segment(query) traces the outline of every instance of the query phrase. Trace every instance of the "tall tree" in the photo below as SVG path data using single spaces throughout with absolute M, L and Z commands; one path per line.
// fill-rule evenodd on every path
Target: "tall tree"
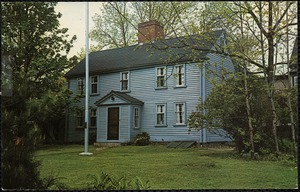
M 154 20 L 161 22 L 164 27 L 166 37 L 173 37 L 184 32 L 182 23 L 187 24 L 189 19 L 180 19 L 183 18 L 187 18 L 192 11 L 196 8 L 197 3 L 193 2 L 173 2 L 175 3 L 167 2 L 108 2 L 103 4 L 103 7 L 99 9 L 101 14 L 96 14 L 93 19 L 95 23 L 95 28 L 91 32 L 91 38 L 98 42 L 98 49 L 122 47 L 132 45 L 137 43 L 137 36 L 138 32 L 137 27 L 138 23 Z M 178 31 L 181 30 L 181 33 Z
M 283 54 L 286 49 L 278 50 L 275 47 L 283 44 L 281 40 L 287 28 L 290 28 L 289 33 L 296 32 L 295 27 L 297 25 L 296 2 L 271 2 L 226 2 L 224 5 L 224 2 L 219 3 L 213 2 L 209 3 L 205 10 L 201 15 L 206 18 L 206 22 L 210 27 L 226 29 L 227 33 L 228 43 L 226 47 L 229 51 L 225 52 L 221 49 L 217 49 L 216 53 L 228 55 L 236 59 L 247 62 L 247 71 L 260 73 L 264 76 L 266 87 L 266 94 L 269 99 L 269 103 L 271 107 L 270 114 L 272 114 L 272 122 L 270 128 L 273 134 L 275 150 L 278 154 L 280 151 L 277 136 L 277 126 L 279 121 L 276 107 L 274 99 L 275 88 L 274 86 L 275 82 L 276 66 L 283 63 L 282 61 L 276 60 L 277 54 Z M 240 37 L 243 35 L 240 27 L 243 23 L 243 34 L 252 40 L 252 48 L 247 50 L 237 48 L 246 43 L 245 39 Z M 241 21 L 240 14 L 244 15 Z M 216 21 L 215 17 L 222 18 Z M 288 17 L 286 13 L 290 13 Z M 286 62 L 287 57 L 284 58 Z M 286 20 L 283 19 L 287 16 Z
M 62 87 L 65 87 L 65 81 L 62 77 L 64 71 L 74 65 L 75 58 L 68 59 L 67 55 L 76 36 L 69 38 L 67 34 L 67 28 L 59 28 L 59 20 L 62 14 L 54 12 L 54 7 L 57 3 L 35 2 L 6 2 L 1 4 L 2 20 L 1 40 L 2 38 L 1 55 L 9 59 L 1 61 L 6 65 L 11 67 L 11 95 L 2 99 L 3 129 L 3 164 L 2 168 L 4 188 L 43 188 L 47 187 L 40 177 L 38 168 L 39 164 L 34 158 L 35 145 L 40 137 L 40 133 L 46 125 L 45 119 L 53 112 L 62 112 L 58 115 L 63 117 L 64 100 L 60 100 L 61 97 L 67 100 L 69 93 Z M 52 100 L 53 105 L 48 102 Z

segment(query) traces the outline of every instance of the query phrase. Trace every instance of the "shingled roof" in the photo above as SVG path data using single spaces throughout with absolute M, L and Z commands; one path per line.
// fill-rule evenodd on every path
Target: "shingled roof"
M 96 74 L 100 74 L 132 69 L 145 68 L 157 65 L 166 64 L 171 64 L 204 60 L 207 53 L 207 51 L 201 51 L 195 52 L 195 50 L 210 50 L 213 46 L 219 36 L 225 31 L 221 30 L 217 30 L 208 34 L 186 37 L 167 39 L 150 43 L 136 45 L 120 48 L 98 51 L 90 53 L 89 58 L 90 66 L 89 64 L 90 75 Z M 66 73 L 65 77 L 68 78 L 84 76 L 85 72 L 85 59 L 83 59 L 76 66 Z

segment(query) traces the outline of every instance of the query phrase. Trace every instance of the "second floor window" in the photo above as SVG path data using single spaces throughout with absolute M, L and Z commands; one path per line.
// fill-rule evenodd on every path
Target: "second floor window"
M 91 94 L 97 94 L 98 92 L 98 77 L 96 76 L 91 76 Z
M 121 75 L 121 81 L 120 79 L 121 85 L 121 91 L 128 91 L 129 89 L 129 73 L 127 72 L 122 72 Z
M 78 94 L 83 95 L 84 93 L 84 83 L 83 80 L 84 82 L 83 78 L 78 78 Z
M 185 84 L 185 72 L 184 65 L 179 65 L 175 66 L 175 74 L 174 74 L 176 82 L 175 86 L 184 86 Z
M 166 87 L 166 67 L 158 67 L 160 68 L 156 68 L 156 86 L 157 88 L 161 88 Z

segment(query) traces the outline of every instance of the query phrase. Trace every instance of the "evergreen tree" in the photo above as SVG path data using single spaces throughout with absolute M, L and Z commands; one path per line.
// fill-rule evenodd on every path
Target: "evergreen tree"
M 47 188 L 44 180 L 40 178 L 38 169 L 39 163 L 34 157 L 35 148 L 41 138 L 41 132 L 45 131 L 47 125 L 58 116 L 63 116 L 63 111 L 65 106 L 68 102 L 68 92 L 65 88 L 65 81 L 62 76 L 66 70 L 74 65 L 75 58 L 68 59 L 67 55 L 76 36 L 69 38 L 66 33 L 68 29 L 64 28 L 59 28 L 59 20 L 62 14 L 54 12 L 54 7 L 57 3 L 35 2 L 7 2 L 1 3 L 2 19 L 2 29 L 1 37 L 2 41 L 1 52 L 2 58 L 9 58 L 1 61 L 3 65 L 11 67 L 10 81 L 11 87 L 11 95 L 7 95 L 2 98 L 2 128 L 3 138 L 2 142 L 3 158 L 2 164 L 3 188 L 8 189 L 16 188 L 20 189 Z

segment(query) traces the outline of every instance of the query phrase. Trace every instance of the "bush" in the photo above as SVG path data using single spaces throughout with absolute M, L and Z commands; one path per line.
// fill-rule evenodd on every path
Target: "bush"
M 141 134 L 137 134 L 135 138 L 134 143 L 139 146 L 149 145 L 150 143 L 150 137 L 148 133 L 146 132 L 142 132 Z
M 104 172 L 101 172 L 100 176 L 93 175 L 91 174 L 87 175 L 87 178 L 89 182 L 87 182 L 88 188 L 88 189 L 101 190 L 124 190 L 128 189 L 133 190 L 145 190 L 150 188 L 149 184 L 149 180 L 144 183 L 142 182 L 140 178 L 136 177 L 136 178 L 130 180 L 126 177 L 124 176 L 120 178 L 116 178 Z

